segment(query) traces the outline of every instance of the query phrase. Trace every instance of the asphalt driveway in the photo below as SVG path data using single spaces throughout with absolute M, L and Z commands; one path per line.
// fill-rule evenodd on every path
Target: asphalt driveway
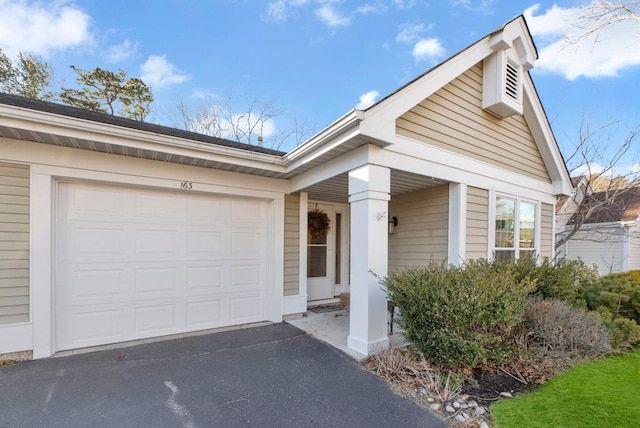
M 385 383 L 340 352 L 286 323 L 264 326 L 65 357 L 33 361 L 0 368 L 0 426 L 7 427 L 224 427 L 296 427 L 300 426 L 337 427 L 443 427 L 447 426 L 429 411 L 393 393 Z

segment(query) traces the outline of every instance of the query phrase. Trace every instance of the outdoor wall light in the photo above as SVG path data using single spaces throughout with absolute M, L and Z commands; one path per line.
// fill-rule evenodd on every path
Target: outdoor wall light
M 392 216 L 394 217 L 389 218 L 388 223 L 389 230 L 389 234 L 393 234 L 394 232 L 395 227 L 398 225 L 398 217 L 396 216 Z

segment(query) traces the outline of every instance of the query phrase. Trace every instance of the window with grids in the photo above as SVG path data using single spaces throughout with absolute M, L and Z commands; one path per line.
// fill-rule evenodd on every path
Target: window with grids
M 507 197 L 499 196 L 496 199 L 495 210 L 495 230 L 494 255 L 496 259 L 508 261 L 517 259 L 521 257 L 535 257 L 537 251 L 536 240 L 537 232 L 536 215 L 538 207 L 538 203 Z

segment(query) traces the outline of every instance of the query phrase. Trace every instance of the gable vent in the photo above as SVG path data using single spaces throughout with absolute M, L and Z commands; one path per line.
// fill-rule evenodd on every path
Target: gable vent
M 518 70 L 513 66 L 509 62 L 506 65 L 506 71 L 505 94 L 518 102 L 519 99 L 519 84 L 518 86 L 519 77 Z
M 523 113 L 523 66 L 513 58 L 509 57 L 505 50 L 500 50 L 486 57 L 483 62 L 483 108 L 489 112 L 503 119 L 514 115 Z

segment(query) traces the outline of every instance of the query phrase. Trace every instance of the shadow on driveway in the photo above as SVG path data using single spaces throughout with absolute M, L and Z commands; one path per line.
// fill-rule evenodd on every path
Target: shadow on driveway
M 295 427 L 299 426 L 364 427 L 446 427 L 444 423 L 428 410 L 393 393 L 385 383 L 340 352 L 285 323 L 276 324 L 65 357 L 33 361 L 0 368 L 0 425 L 10 427 L 227 427 Z

